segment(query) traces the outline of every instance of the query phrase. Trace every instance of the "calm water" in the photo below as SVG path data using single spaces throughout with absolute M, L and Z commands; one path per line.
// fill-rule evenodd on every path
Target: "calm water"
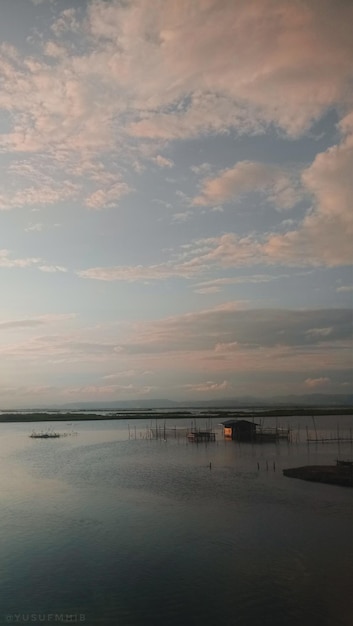
M 58 616 L 72 624 L 65 614 L 76 616 L 77 623 L 126 626 L 236 625 L 243 626 L 350 626 L 353 618 L 352 603 L 353 552 L 352 529 L 352 490 L 282 477 L 282 468 L 311 463 L 332 463 L 337 458 L 352 458 L 351 444 L 310 446 L 304 442 L 306 417 L 301 420 L 291 419 L 292 427 L 299 432 L 300 443 L 251 445 L 223 441 L 220 431 L 215 444 L 188 444 L 179 430 L 165 441 L 145 439 L 147 422 L 93 422 L 72 425 L 79 434 L 55 440 L 30 440 L 31 424 L 0 424 L 0 623 L 59 623 Z M 337 418 L 316 418 L 316 427 L 321 432 L 337 430 Z M 351 417 L 339 419 L 340 433 L 349 432 Z M 54 430 L 70 431 L 72 427 L 58 422 Z M 174 427 L 175 419 L 166 425 Z

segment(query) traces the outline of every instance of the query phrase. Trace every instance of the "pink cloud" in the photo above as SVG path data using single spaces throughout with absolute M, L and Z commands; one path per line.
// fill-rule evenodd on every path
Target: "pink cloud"
M 160 167 L 170 167 L 172 162 L 159 154 L 163 140 L 195 137 L 208 133 L 224 133 L 235 127 L 239 133 L 259 133 L 273 123 L 293 137 L 301 134 L 331 107 L 339 107 L 346 101 L 352 78 L 353 43 L 350 30 L 353 17 L 353 3 L 341 3 L 339 11 L 330 0 L 314 0 L 297 3 L 287 0 L 190 0 L 172 3 L 155 0 L 122 3 L 97 1 L 87 4 L 86 13 L 67 8 L 55 17 L 49 39 L 40 42 L 45 56 L 23 56 L 12 46 L 4 43 L 0 49 L 0 72 L 4 79 L 0 96 L 0 108 L 10 114 L 10 131 L 0 134 L 0 150 L 8 154 L 44 155 L 51 158 L 61 172 L 68 168 L 67 155 L 76 154 L 78 162 L 112 153 L 136 168 L 142 169 L 141 159 L 152 158 Z M 226 200 L 254 188 L 268 190 L 277 208 L 288 208 L 296 202 L 296 192 L 287 176 L 258 164 L 256 171 L 229 170 L 206 182 L 195 204 Z M 319 202 L 323 213 L 333 215 L 336 197 L 345 202 L 338 180 L 350 166 L 348 145 L 315 161 L 303 178 L 303 183 Z M 275 236 L 268 244 L 268 251 L 279 256 L 295 248 L 312 248 L 311 230 L 327 231 L 325 223 L 308 219 L 303 232 L 278 241 Z M 110 179 L 89 196 L 88 205 L 98 209 L 110 199 L 112 183 Z M 17 202 L 46 194 L 29 188 L 24 199 L 18 191 Z M 46 191 L 49 202 L 55 201 L 58 190 L 50 184 Z M 348 114 L 341 124 L 341 131 L 347 133 L 352 123 Z M 154 138 L 153 149 L 148 141 L 136 145 L 135 137 Z M 7 207 L 9 194 L 4 193 L 2 205 Z M 337 241 L 340 235 L 337 228 L 332 237 Z M 334 253 L 327 251 L 328 263 Z
M 213 178 L 208 178 L 204 180 L 202 185 L 201 194 L 192 200 L 194 205 L 204 205 L 221 204 L 224 202 L 228 202 L 246 193 L 257 191 L 267 192 L 278 208 L 290 208 L 299 201 L 300 195 L 295 187 L 294 182 L 286 171 L 277 166 L 268 165 L 263 163 L 246 161 L 240 161 L 232 168 L 226 169 L 217 176 Z
M 86 206 L 92 209 L 99 210 L 105 208 L 111 208 L 117 206 L 120 198 L 126 195 L 132 191 L 130 187 L 126 183 L 122 182 L 117 182 L 112 185 L 103 189 L 99 189 L 94 192 L 86 198 L 85 202 Z
M 129 111 L 128 129 L 138 136 L 169 138 L 224 131 L 233 126 L 244 132 L 257 132 L 273 122 L 292 135 L 302 132 L 329 107 L 345 99 L 352 72 L 350 60 L 353 52 L 350 29 L 353 13 L 351 3 L 344 3 L 338 12 L 331 1 L 323 0 L 294 4 L 290 1 L 256 0 L 250 3 L 244 0 L 187 0 L 172 5 L 154 0 L 123 4 L 97 1 L 88 5 L 86 14 L 81 17 L 73 8 L 62 11 L 51 26 L 58 39 L 44 42 L 44 49 L 52 60 L 50 65 L 33 57 L 22 61 L 7 47 L 2 48 L 2 70 L 10 78 L 0 96 L 0 106 L 12 110 L 16 117 L 16 131 L 1 139 L 8 148 L 34 150 L 55 145 L 102 151 L 121 135 L 112 121 L 119 119 L 123 128 L 125 113 Z M 79 53 L 62 38 L 66 30 L 82 39 Z M 83 46 L 87 36 L 96 49 L 94 54 Z M 186 96 L 190 98 L 189 106 L 176 107 Z
M 53 181 L 52 185 L 49 184 L 27 187 L 20 191 L 13 193 L 0 194 L 0 210 L 9 210 L 16 207 L 27 206 L 49 205 L 69 199 L 77 196 L 78 190 L 78 186 L 66 180 L 59 184 Z

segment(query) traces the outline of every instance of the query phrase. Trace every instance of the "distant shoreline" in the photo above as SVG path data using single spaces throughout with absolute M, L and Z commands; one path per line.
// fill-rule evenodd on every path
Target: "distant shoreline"
M 64 413 L 55 411 L 42 412 L 32 411 L 10 411 L 0 414 L 0 423 L 12 423 L 21 422 L 28 423 L 33 422 L 66 421 L 87 421 L 147 419 L 152 420 L 181 419 L 203 419 L 207 418 L 212 419 L 219 418 L 223 419 L 228 417 L 239 418 L 258 418 L 268 417 L 333 416 L 353 415 L 353 407 L 303 408 L 286 407 L 288 408 L 260 409 L 248 410 L 246 411 L 238 409 L 200 409 L 199 415 L 193 411 L 184 410 L 174 411 L 166 408 L 163 414 L 160 409 L 154 411 L 153 409 L 145 410 L 125 410 L 112 412 L 108 410 L 97 413 L 89 413 L 77 411 Z

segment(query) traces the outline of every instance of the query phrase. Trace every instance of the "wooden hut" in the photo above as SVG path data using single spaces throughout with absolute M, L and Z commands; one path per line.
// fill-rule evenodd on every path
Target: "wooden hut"
M 228 420 L 222 423 L 224 428 L 224 434 L 225 438 L 234 440 L 243 441 L 256 441 L 256 429 L 257 425 L 253 422 L 247 420 L 241 419 L 236 420 Z

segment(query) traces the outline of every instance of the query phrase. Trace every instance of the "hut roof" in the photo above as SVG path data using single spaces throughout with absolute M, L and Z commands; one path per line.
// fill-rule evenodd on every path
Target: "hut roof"
M 240 427 L 244 427 L 248 426 L 249 428 L 259 425 L 251 421 L 242 419 L 230 419 L 232 420 L 227 420 L 223 422 L 222 423 L 223 426 L 228 427 L 236 427 L 240 425 Z

